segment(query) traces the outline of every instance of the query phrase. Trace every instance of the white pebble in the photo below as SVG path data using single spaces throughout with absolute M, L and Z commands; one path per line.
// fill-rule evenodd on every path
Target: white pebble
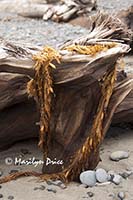
M 96 175 L 95 171 L 89 170 L 87 171 L 85 171 L 80 174 L 80 179 L 81 183 L 90 186 L 88 187 L 92 187 L 95 186 L 96 182 Z
M 117 152 L 113 152 L 110 156 L 110 159 L 114 161 L 118 161 L 122 159 L 125 159 L 129 157 L 129 153 L 125 151 L 115 151 Z
M 120 175 L 114 175 L 114 177 L 112 181 L 114 183 L 117 185 L 119 185 L 121 183 L 121 179 L 122 179 Z
M 122 200 L 125 198 L 125 193 L 123 192 L 119 192 L 118 195 L 118 197 Z
M 103 183 L 108 181 L 108 175 L 106 171 L 104 169 L 100 168 L 101 169 L 97 169 L 96 172 L 96 178 L 98 182 Z

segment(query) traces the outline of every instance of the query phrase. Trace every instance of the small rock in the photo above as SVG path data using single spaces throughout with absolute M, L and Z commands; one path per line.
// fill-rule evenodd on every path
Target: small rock
M 45 186 L 43 185 L 39 186 L 41 187 L 35 187 L 34 190 L 45 190 Z
M 108 174 L 108 178 L 107 176 L 108 181 L 112 181 L 114 177 L 114 175 L 112 175 Z
M 123 200 L 125 197 L 125 193 L 124 192 L 119 192 L 118 195 L 118 197 L 121 199 L 119 200 Z
M 62 181 L 58 180 L 57 180 L 53 182 L 53 185 L 58 186 L 62 189 L 66 189 L 67 187 Z
M 3 196 L 4 195 L 0 194 L 0 198 L 3 198 Z
M 125 179 L 126 179 L 133 173 L 131 172 L 126 171 L 128 172 L 119 173 L 119 175 L 123 177 Z
M 51 188 L 47 188 L 47 191 L 55 193 L 57 192 L 55 189 Z
M 125 151 L 115 151 L 117 152 L 113 152 L 110 156 L 110 159 L 114 161 L 118 161 L 122 159 L 125 159 L 129 157 L 129 153 Z
M 108 195 L 110 196 L 108 197 L 112 197 L 115 198 L 115 194 L 113 193 L 112 193 Z
M 66 189 L 68 187 L 66 185 L 62 183 L 59 187 L 62 189 Z
M 40 188 L 36 187 L 32 190 L 38 190 Z
M 49 185 L 53 185 L 53 182 L 49 180 L 45 182 Z
M 2 173 L 4 172 L 0 171 L 0 177 L 4 174 Z
M 10 171 L 9 174 L 12 174 L 18 172 L 20 170 L 16 170 L 14 169 Z
M 84 196 L 81 198 L 85 199 L 88 199 L 88 196 Z
M 14 196 L 8 196 L 8 198 L 9 200 L 13 200 L 14 198 Z
M 47 184 L 50 185 L 54 185 L 60 187 L 62 189 L 66 189 L 67 187 L 62 181 L 58 180 L 54 181 L 47 181 Z
M 95 194 L 91 192 L 87 192 L 87 193 L 89 197 L 93 197 L 94 195 Z
M 119 185 L 121 182 L 121 176 L 119 175 L 114 175 L 114 177 L 112 181 L 114 183 L 117 185 Z
M 108 175 L 106 171 L 104 169 L 100 168 L 101 169 L 97 169 L 96 172 L 96 178 L 98 182 L 103 183 L 108 181 Z
M 45 186 L 43 185 L 42 185 L 38 188 L 41 190 L 45 190 Z
M 90 187 L 91 187 L 95 186 L 96 182 L 96 175 L 95 171 L 89 170 L 87 171 L 85 171 L 80 174 L 80 180 L 82 184 L 85 184 L 89 186 Z
M 23 155 L 30 154 L 32 153 L 27 149 L 21 149 L 21 151 L 20 149 L 21 153 L 25 154 Z

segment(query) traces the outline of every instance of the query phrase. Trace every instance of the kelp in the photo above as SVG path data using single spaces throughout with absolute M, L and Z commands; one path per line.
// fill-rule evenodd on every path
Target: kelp
M 92 56 L 97 54 L 98 53 L 103 52 L 101 51 L 106 51 L 111 48 L 114 47 L 115 47 L 116 44 L 112 42 L 112 43 L 105 44 L 101 44 L 87 45 L 88 46 L 82 45 L 74 44 L 67 46 L 63 48 L 62 49 L 70 51 L 76 52 L 80 54 L 88 55 Z
M 53 89 L 53 79 L 51 73 L 51 69 L 54 68 L 55 70 L 56 66 L 51 62 L 56 60 L 59 64 L 60 62 L 60 56 L 58 52 L 52 48 L 50 47 L 45 47 L 43 50 L 36 55 L 33 56 L 33 60 L 35 61 L 35 78 L 31 80 L 28 82 L 27 87 L 28 94 L 31 96 L 33 96 L 36 101 L 40 111 L 40 123 L 39 121 L 40 127 L 40 139 L 39 144 L 38 144 L 41 149 L 45 148 L 45 152 L 47 152 L 48 144 L 49 136 L 48 131 L 49 133 L 49 124 L 51 112 L 52 98 L 54 92 Z

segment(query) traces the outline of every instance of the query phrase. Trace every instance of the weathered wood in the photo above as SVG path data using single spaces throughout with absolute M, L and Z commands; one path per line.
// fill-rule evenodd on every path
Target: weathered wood
M 121 103 L 117 108 L 113 117 L 113 121 L 112 122 L 113 124 L 128 123 L 133 123 L 133 102 L 132 104 L 133 100 L 133 90 L 132 90 Z
M 34 101 L 29 99 L 27 93 L 26 86 L 29 79 L 26 75 L 23 75 L 11 73 L 0 73 L 0 128 L 0 150 L 1 150 L 8 147 L 15 142 L 20 140 L 25 139 L 36 137 L 38 137 L 39 131 L 39 129 L 35 122 L 39 122 L 39 114 Z M 133 106 L 132 102 L 133 98 L 133 93 L 131 92 L 123 99 L 124 99 L 121 104 L 117 108 L 113 117 L 113 124 L 117 123 L 128 122 L 132 122 L 133 116 Z M 91 106 L 89 103 L 89 110 Z M 116 95 L 116 98 L 118 98 L 118 95 Z M 77 112 L 77 116 L 79 117 L 79 115 Z M 118 91 L 118 89 L 115 90 Z
M 15 142 L 32 138 L 38 138 L 39 128 L 36 124 L 38 122 L 39 118 L 39 114 L 34 101 L 32 100 L 28 100 L 26 101 L 22 101 L 21 103 L 15 104 L 10 107 L 5 108 L 4 110 L 0 111 L 0 150 L 2 150 L 11 147 L 9 146 L 15 143 Z
M 62 0 L 57 1 L 53 0 L 48 0 L 44 1 L 38 0 L 12 0 L 12 3 L 10 3 L 10 0 L 2 0 L 1 2 L 0 11 L 3 12 L 11 12 L 16 13 L 22 16 L 26 17 L 30 17 L 34 18 L 39 17 L 37 18 L 42 18 L 45 20 L 51 19 L 55 21 L 68 21 L 69 19 L 77 17 L 79 14 L 89 12 L 94 8 L 96 7 L 96 0 L 91 0 L 83 1 L 83 0 L 78 2 L 74 0 Z
M 35 48 L 27 47 L 16 46 L 2 41 L 0 51 L 1 51 L 0 60 L 0 112 L 1 120 L 4 119 L 4 123 L 1 121 L 0 130 L 1 130 L 0 137 L 0 148 L 4 148 L 6 146 L 11 144 L 16 141 L 33 137 L 37 137 L 38 133 L 38 129 L 35 123 L 39 121 L 39 114 L 36 109 L 35 102 L 31 100 L 29 102 L 26 87 L 28 82 L 34 75 L 34 62 L 32 59 L 32 55 L 36 54 L 40 49 L 36 47 Z M 83 117 L 83 110 L 88 110 L 95 106 L 88 105 L 85 99 L 89 97 L 91 99 L 91 91 L 87 89 L 89 85 L 95 85 L 97 80 L 101 79 L 105 71 L 107 71 L 112 68 L 110 68 L 110 62 L 114 66 L 118 58 L 124 51 L 128 51 L 128 46 L 124 45 L 118 44 L 118 46 L 108 50 L 98 55 L 93 59 L 87 55 L 73 55 L 72 53 L 61 50 L 60 52 L 62 56 L 62 61 L 60 65 L 56 63 L 57 69 L 53 70 L 53 74 L 55 86 L 58 90 L 63 91 L 62 87 L 63 88 L 69 87 L 69 93 L 67 90 L 67 93 L 61 92 L 64 96 L 64 105 L 65 103 L 65 94 L 67 94 L 66 99 L 68 101 L 67 97 L 70 92 L 75 88 L 75 83 L 77 86 L 77 97 L 75 92 L 74 96 L 69 99 L 74 100 L 72 101 L 79 103 L 74 109 L 72 113 L 78 113 L 75 115 L 79 117 L 80 112 Z M 114 123 L 124 119 L 131 120 L 127 116 L 130 111 L 132 120 L 132 104 L 129 104 L 129 96 L 131 95 L 130 102 L 132 98 L 131 94 L 127 95 L 131 87 L 125 87 L 127 93 L 123 95 L 123 99 L 120 100 L 118 110 L 116 110 L 116 118 L 114 115 Z M 123 109 L 124 111 L 125 117 L 119 119 L 119 113 L 121 115 Z M 126 113 L 123 105 L 129 106 L 128 113 L 126 107 Z M 88 91 L 80 92 L 84 86 Z M 78 99 L 78 93 L 85 93 L 87 95 L 80 94 L 79 102 Z M 81 110 L 75 110 L 82 105 Z M 84 104 L 86 108 L 82 108 Z M 95 40 L 91 42 L 97 42 Z M 84 42 L 81 40 L 82 44 Z M 88 98 L 88 103 L 90 101 Z M 117 108 L 117 103 L 115 109 Z M 9 128 L 12 127 L 12 130 Z M 121 91 L 121 95 L 123 94 Z M 83 98 L 83 102 L 81 101 Z M 26 122 L 28 119 L 28 123 Z

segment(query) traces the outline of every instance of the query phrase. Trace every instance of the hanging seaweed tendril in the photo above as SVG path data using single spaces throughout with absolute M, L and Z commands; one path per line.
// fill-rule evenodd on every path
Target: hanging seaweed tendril
M 47 152 L 47 145 L 48 137 L 49 139 L 48 133 L 50 118 L 51 105 L 52 101 L 53 91 L 53 83 L 52 72 L 52 68 L 56 68 L 54 64 L 52 64 L 52 61 L 57 61 L 59 64 L 60 60 L 60 56 L 58 52 L 54 49 L 50 47 L 45 47 L 43 50 L 36 55 L 33 56 L 33 60 L 35 61 L 35 77 L 29 82 L 27 86 L 28 92 L 31 96 L 34 96 L 35 100 L 36 100 L 39 107 L 40 113 L 40 134 L 39 147 L 43 149 L 46 154 Z

